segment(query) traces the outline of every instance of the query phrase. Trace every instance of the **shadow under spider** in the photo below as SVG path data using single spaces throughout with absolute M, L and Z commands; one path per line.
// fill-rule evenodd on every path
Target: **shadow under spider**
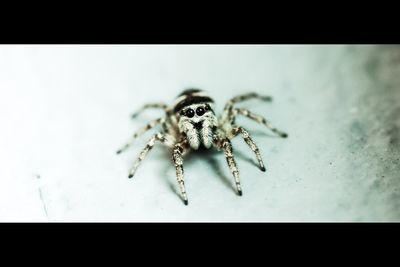
M 221 167 L 221 164 L 219 164 L 214 155 L 218 153 L 218 151 L 214 150 L 215 151 L 210 151 L 209 155 L 206 153 L 204 153 L 204 156 L 207 162 L 211 167 L 214 173 L 216 173 L 219 178 L 223 183 L 223 184 L 229 188 L 230 188 L 235 191 L 235 189 L 232 182 L 232 179 L 224 174 L 224 172 Z

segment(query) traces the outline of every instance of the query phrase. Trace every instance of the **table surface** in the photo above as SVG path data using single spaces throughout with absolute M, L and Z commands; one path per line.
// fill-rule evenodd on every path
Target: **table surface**
M 35 46 L 0 46 L 0 114 L 2 127 L 0 133 L 0 221 L 242 221 L 398 221 L 400 217 L 400 133 L 400 46 L 216 46 L 60 45 Z M 244 194 L 240 198 L 235 192 L 233 180 L 222 152 L 214 151 L 189 154 L 184 161 L 186 187 L 190 203 L 186 207 L 180 199 L 170 149 L 157 145 L 139 168 L 134 179 L 127 179 L 128 172 L 138 154 L 155 130 L 138 138 L 130 150 L 118 156 L 114 152 L 128 140 L 135 130 L 161 115 L 160 111 L 148 111 L 134 121 L 129 115 L 145 103 L 157 101 L 171 103 L 181 90 L 191 87 L 201 88 L 213 95 L 219 113 L 225 102 L 233 96 L 252 91 L 273 96 L 272 104 L 253 100 L 239 104 L 265 117 L 290 135 L 287 139 L 276 138 L 268 129 L 242 117 L 236 122 L 249 130 L 261 151 L 267 170 L 264 174 L 257 167 L 254 155 L 239 137 L 232 140 Z

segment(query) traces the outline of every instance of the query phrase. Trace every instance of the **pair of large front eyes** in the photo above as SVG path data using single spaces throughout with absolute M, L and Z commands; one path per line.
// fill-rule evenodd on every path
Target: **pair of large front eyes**
M 185 111 L 182 111 L 181 114 L 182 115 L 186 116 L 190 118 L 192 118 L 196 113 L 198 116 L 202 116 L 205 112 L 209 110 L 211 108 L 208 106 L 204 106 L 206 107 L 198 107 L 195 112 L 194 110 L 190 108 Z

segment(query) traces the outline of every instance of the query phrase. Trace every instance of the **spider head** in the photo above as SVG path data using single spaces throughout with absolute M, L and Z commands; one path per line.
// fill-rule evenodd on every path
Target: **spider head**
M 202 145 L 206 148 L 211 148 L 213 141 L 213 135 L 215 130 L 217 126 L 217 119 L 210 103 L 196 103 L 183 107 L 178 113 L 178 123 L 181 134 L 182 132 L 186 137 L 192 149 L 197 150 Z

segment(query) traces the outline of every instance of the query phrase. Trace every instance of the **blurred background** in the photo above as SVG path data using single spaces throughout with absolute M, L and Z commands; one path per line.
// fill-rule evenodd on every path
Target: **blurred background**
M 282 45 L 147 45 L 1 45 L 0 51 L 0 221 L 218 221 L 340 221 L 400 221 L 400 46 Z M 135 130 L 163 114 L 159 111 L 147 111 L 135 121 L 129 116 L 146 102 L 171 102 L 182 90 L 191 87 L 207 90 L 214 98 L 219 113 L 225 102 L 236 95 L 252 91 L 273 96 L 272 104 L 251 100 L 240 105 L 264 116 L 276 126 L 290 134 L 288 139 L 277 138 L 264 127 L 241 117 L 237 122 L 247 128 L 260 148 L 267 170 L 264 174 L 257 167 L 255 157 L 241 138 L 234 139 L 233 144 L 243 189 L 243 197 L 236 196 L 232 178 L 222 153 L 214 152 L 192 154 L 185 158 L 184 166 L 189 205 L 185 207 L 180 198 L 170 151 L 157 145 L 139 168 L 134 179 L 128 179 L 127 174 L 138 154 L 155 130 L 144 135 L 125 153 L 118 156 L 114 152 L 128 140 Z

